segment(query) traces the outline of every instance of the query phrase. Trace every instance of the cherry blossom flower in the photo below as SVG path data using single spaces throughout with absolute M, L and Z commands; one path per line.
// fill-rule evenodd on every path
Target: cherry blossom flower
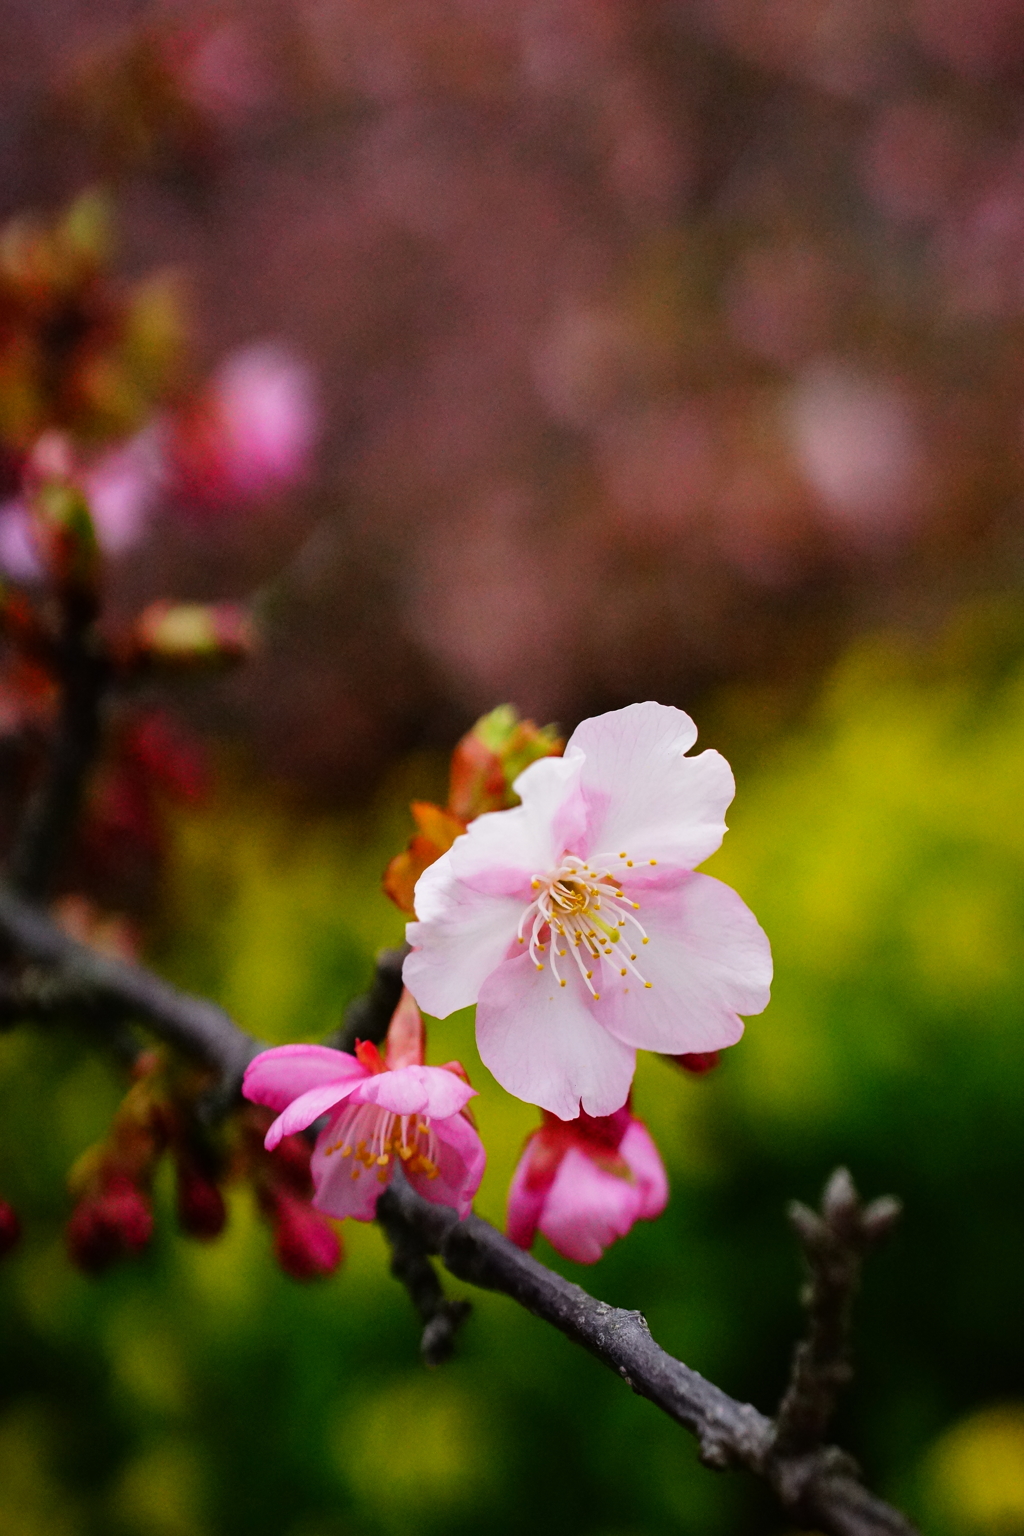
M 212 509 L 241 503 L 289 488 L 308 474 L 319 429 L 319 410 L 311 369 L 283 348 L 267 342 L 236 351 L 223 362 L 194 408 L 175 423 L 169 453 L 180 489 L 202 507 Z
M 668 1194 L 667 1180 L 658 1151 L 644 1123 L 632 1115 L 628 1103 L 609 1117 L 592 1117 L 584 1113 L 568 1123 L 544 1111 L 542 1126 L 530 1136 L 508 1192 L 507 1235 L 522 1248 L 529 1248 L 538 1228 L 560 1254 L 579 1263 L 594 1263 L 612 1242 L 627 1234 L 637 1219 L 654 1219 L 664 1210 Z
M 772 968 L 769 943 L 750 911 L 730 887 L 692 870 L 720 845 L 735 784 L 727 762 L 713 750 L 685 757 L 697 736 L 692 720 L 679 710 L 648 701 L 582 722 L 560 758 L 544 758 L 530 765 L 514 782 L 521 806 L 480 816 L 420 878 L 414 891 L 417 920 L 406 929 L 413 951 L 405 961 L 405 982 L 423 1009 L 441 1018 L 475 1002 L 477 1039 L 483 1061 L 506 1090 L 563 1118 L 610 1115 L 624 1104 L 632 1081 L 637 1047 L 669 1054 L 708 1052 L 733 1044 L 743 1032 L 739 1014 L 757 1014 L 767 1005 Z
M 248 1098 L 279 1112 L 266 1135 L 265 1146 L 272 1151 L 285 1136 L 303 1130 L 324 1115 L 331 1116 L 318 1137 L 310 1165 L 315 1187 L 314 1206 L 331 1216 L 373 1220 L 378 1196 L 400 1163 L 409 1182 L 429 1201 L 452 1206 L 464 1217 L 468 1212 L 484 1171 L 485 1151 L 465 1107 L 475 1094 L 458 1062 L 439 1067 L 423 1066 L 423 1035 L 419 1013 L 410 995 L 405 992 L 390 1026 L 385 1057 L 371 1043 L 359 1042 L 354 1055 L 314 1044 L 285 1045 L 263 1052 L 247 1067 L 242 1090 Z

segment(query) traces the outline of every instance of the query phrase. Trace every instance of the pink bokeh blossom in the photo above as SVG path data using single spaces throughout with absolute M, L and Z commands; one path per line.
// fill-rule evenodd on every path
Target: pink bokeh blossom
M 308 474 L 319 429 L 319 415 L 311 370 L 279 345 L 270 343 L 254 345 L 231 354 L 217 371 L 194 409 L 175 423 L 169 450 L 180 489 L 187 498 L 207 508 L 246 502 L 289 488 Z
M 720 845 L 735 784 L 727 762 L 714 750 L 686 757 L 698 734 L 688 715 L 650 701 L 587 720 L 572 735 L 563 758 L 545 758 L 527 768 L 514 783 L 522 805 L 482 816 L 418 880 L 404 980 L 422 1008 L 440 1018 L 476 1002 L 477 1041 L 483 1061 L 506 1090 L 563 1118 L 610 1115 L 626 1103 L 638 1048 L 673 1054 L 716 1050 L 736 1042 L 744 1028 L 738 1015 L 759 1013 L 767 1004 L 772 965 L 768 941 L 748 908 L 729 886 L 693 870 Z
M 318 1136 L 310 1166 L 315 1188 L 313 1205 L 330 1216 L 368 1221 L 374 1218 L 377 1199 L 400 1163 L 409 1182 L 426 1200 L 455 1207 L 461 1217 L 467 1215 L 486 1166 L 484 1148 L 465 1108 L 474 1093 L 457 1062 L 434 1068 L 422 1064 L 422 1028 L 412 996 L 405 993 L 392 1023 L 384 1059 L 372 1044 L 358 1043 L 355 1055 L 314 1044 L 284 1045 L 261 1053 L 247 1068 L 243 1085 L 244 1096 L 279 1112 L 266 1135 L 266 1148 L 272 1151 L 285 1136 L 302 1131 L 326 1114 L 331 1118 Z
M 592 1117 L 584 1113 L 569 1123 L 545 1112 L 542 1126 L 530 1136 L 511 1182 L 508 1199 L 507 1235 L 522 1248 L 529 1248 L 538 1228 L 560 1254 L 579 1263 L 594 1263 L 612 1242 L 628 1233 L 637 1219 L 654 1219 L 664 1210 L 668 1195 L 667 1180 L 659 1153 L 644 1123 L 634 1116 L 627 1104 L 609 1117 Z

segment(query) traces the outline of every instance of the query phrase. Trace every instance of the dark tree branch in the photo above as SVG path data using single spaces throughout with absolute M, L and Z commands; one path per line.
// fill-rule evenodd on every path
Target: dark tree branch
M 833 1173 L 823 1193 L 821 1216 L 797 1201 L 790 1206 L 789 1219 L 800 1241 L 809 1271 L 809 1280 L 802 1297 L 808 1313 L 808 1335 L 795 1349 L 790 1381 L 775 1418 L 777 1450 L 792 1455 L 813 1449 L 823 1441 L 840 1392 L 851 1380 L 850 1341 L 852 1304 L 858 1289 L 864 1256 L 890 1232 L 901 1214 L 900 1202 L 885 1196 L 864 1208 L 848 1170 L 840 1168 Z
M 245 1066 L 264 1046 L 239 1029 L 224 1011 L 209 1001 L 181 992 L 147 969 L 105 955 L 65 934 L 46 914 L 0 882 L 0 933 L 17 951 L 38 964 L 52 967 L 62 985 L 86 991 L 116 1007 L 119 1018 L 126 1014 L 143 1020 L 158 1037 L 220 1069 L 225 1100 L 236 1098 Z
M 14 889 L 38 901 L 48 894 L 71 838 L 99 743 L 102 701 L 109 674 L 109 661 L 95 631 L 93 605 L 83 594 L 72 592 L 65 595 L 62 631 L 55 650 L 55 661 L 60 681 L 60 706 L 55 735 L 43 774 L 28 803 L 10 855 L 7 875 Z
M 874 1496 L 859 1482 L 855 1463 L 837 1448 L 822 1446 L 796 1451 L 778 1443 L 775 1421 L 729 1395 L 656 1345 L 641 1313 L 612 1307 L 550 1270 L 474 1214 L 462 1221 L 452 1209 L 424 1201 L 404 1180 L 394 1180 L 383 1205 L 382 1220 L 396 1235 L 395 1271 L 411 1291 L 422 1316 L 432 1308 L 438 1337 L 452 1331 L 454 1303 L 440 1299 L 427 1255 L 436 1255 L 455 1278 L 502 1292 L 582 1346 L 697 1438 L 702 1461 L 714 1468 L 742 1466 L 769 1482 L 792 1521 L 830 1536 L 916 1536 L 914 1528 L 900 1513 Z M 261 1047 L 214 1004 L 180 992 L 147 970 L 108 958 L 69 938 L 43 913 L 0 884 L 0 933 L 14 948 L 37 963 L 53 967 L 61 980 L 88 986 L 146 1022 L 163 1039 L 220 1068 L 225 1092 L 236 1092 L 243 1067 Z M 861 1229 L 885 1229 L 893 1220 L 892 1202 L 877 1202 L 860 1215 Z M 823 1225 L 840 1217 L 826 1212 Z M 433 1335 L 425 1344 L 433 1351 L 437 1341 Z
M 915 1536 L 914 1528 L 901 1514 L 869 1493 L 859 1481 L 855 1462 L 833 1446 L 798 1455 L 783 1454 L 776 1446 L 775 1423 L 749 1404 L 740 1403 L 655 1344 L 642 1314 L 609 1306 L 539 1263 L 475 1214 L 461 1221 L 453 1210 L 424 1201 L 405 1181 L 390 1186 L 390 1202 L 455 1277 L 482 1287 L 503 1292 L 595 1355 L 632 1387 L 696 1436 L 702 1461 L 717 1469 L 741 1465 L 769 1481 L 791 1519 L 832 1536 Z
M 408 945 L 400 948 L 381 950 L 376 959 L 374 978 L 368 992 L 353 1001 L 346 1011 L 342 1025 L 323 1040 L 326 1045 L 352 1053 L 357 1040 L 364 1040 L 380 1045 L 383 1041 L 402 993 L 402 967 L 408 951 Z
M 468 1301 L 447 1298 L 428 1255 L 428 1250 L 422 1235 L 405 1219 L 399 1199 L 387 1188 L 378 1200 L 376 1217 L 392 1249 L 391 1273 L 406 1289 L 424 1325 L 421 1341 L 421 1352 L 426 1363 L 432 1366 L 443 1363 L 453 1353 L 457 1332 L 472 1310 Z

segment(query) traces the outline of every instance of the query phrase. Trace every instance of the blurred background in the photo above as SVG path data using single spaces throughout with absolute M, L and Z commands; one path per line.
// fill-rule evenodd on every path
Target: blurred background
M 444 799 L 445 754 L 477 715 L 503 700 L 569 731 L 582 716 L 649 696 L 686 708 L 738 772 L 731 834 L 709 869 L 735 884 L 770 933 L 778 974 L 772 1006 L 707 1079 L 644 1062 L 635 1095 L 670 1164 L 672 1204 L 586 1272 L 541 1253 L 607 1300 L 644 1309 L 659 1341 L 736 1395 L 772 1407 L 798 1327 L 799 1264 L 782 1215 L 787 1198 L 813 1200 L 834 1164 L 847 1162 L 866 1195 L 901 1194 L 905 1228 L 869 1269 L 857 1327 L 858 1378 L 836 1429 L 875 1485 L 938 1536 L 1024 1533 L 1024 1057 L 1020 1001 L 1024 941 L 1024 4 L 1010 0 L 260 0 L 235 5 L 3 0 L 0 16 L 0 563 L 16 581 L 35 579 L 18 496 L 26 454 L 42 427 L 63 426 L 85 447 L 115 626 L 158 597 L 253 602 L 264 640 L 244 669 L 174 694 L 175 736 L 150 720 L 144 755 L 156 784 L 146 879 L 114 858 L 103 909 L 132 918 L 147 957 L 270 1041 L 315 1037 L 333 1026 L 403 922 L 379 891 L 380 870 L 409 837 L 408 799 Z M 346 1226 L 347 1266 L 332 1280 L 303 1288 L 278 1273 L 248 1196 L 238 1191 L 225 1238 L 207 1247 L 176 1237 L 166 1188 L 154 1247 L 140 1261 L 90 1281 L 66 1263 L 67 1166 L 104 1131 L 126 1085 L 118 1064 L 69 1032 L 19 1028 L 0 1035 L 0 1190 L 21 1212 L 25 1241 L 0 1270 L 0 1536 L 387 1536 L 404 1530 L 622 1536 L 785 1536 L 774 1507 L 748 1479 L 704 1471 L 682 1432 L 509 1302 L 480 1296 L 455 1362 L 430 1375 L 417 1362 L 417 1330 L 375 1230 Z M 478 1207 L 495 1221 L 532 1112 L 490 1084 L 462 1015 L 433 1028 L 431 1060 L 461 1056 L 476 1082 L 490 1163 Z M 25 702 L 8 678 L 0 687 L 0 734 L 14 730 Z M 23 338 L 58 288 L 41 364 Z M 50 386 L 52 357 L 77 359 L 74 399 Z

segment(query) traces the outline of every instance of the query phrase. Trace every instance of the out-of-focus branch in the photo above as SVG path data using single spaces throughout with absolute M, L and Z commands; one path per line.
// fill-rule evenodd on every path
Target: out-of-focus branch
M 157 1036 L 220 1069 L 224 1098 L 237 1097 L 242 1073 L 249 1060 L 263 1048 L 260 1042 L 242 1031 L 224 1011 L 210 1001 L 181 992 L 147 969 L 108 956 L 68 936 L 45 913 L 0 882 L 0 934 L 16 951 L 38 964 L 51 967 L 62 984 L 116 1006 L 118 1018 L 127 1014 L 143 1020 Z
M 739 1402 L 656 1345 L 641 1313 L 609 1306 L 538 1262 L 476 1215 L 461 1220 L 454 1210 L 425 1201 L 404 1180 L 394 1179 L 380 1215 L 395 1244 L 395 1271 L 408 1287 L 427 1325 L 423 1352 L 436 1360 L 450 1342 L 460 1304 L 444 1300 L 427 1256 L 435 1254 L 454 1277 L 505 1294 L 591 1352 L 629 1385 L 696 1436 L 702 1461 L 713 1468 L 745 1467 L 768 1482 L 794 1523 L 833 1536 L 917 1536 L 913 1526 L 897 1511 L 870 1493 L 859 1480 L 855 1462 L 834 1446 L 789 1449 L 779 1438 L 775 1422 L 749 1404 Z M 21 954 L 53 969 L 64 983 L 87 986 L 143 1020 L 162 1038 L 220 1068 L 224 1094 L 236 1092 L 243 1068 L 261 1046 L 215 1005 L 180 992 L 149 971 L 99 954 L 65 935 L 43 912 L 0 884 L 0 934 Z M 831 1320 L 796 1375 L 807 1382 L 833 1357 L 836 1326 Z M 888 1228 L 895 1216 L 892 1202 L 876 1202 L 857 1218 L 872 1234 Z M 831 1204 L 819 1222 L 846 1222 L 843 1187 L 831 1181 Z M 788 1408 L 783 1415 L 783 1429 L 793 1416 Z M 819 1309 L 831 1318 L 832 1301 Z
M 470 1302 L 446 1297 L 430 1259 L 424 1238 L 417 1229 L 406 1220 L 399 1201 L 388 1188 L 378 1200 L 376 1216 L 391 1248 L 391 1273 L 406 1289 L 424 1325 L 421 1341 L 421 1352 L 426 1363 L 433 1366 L 443 1363 L 453 1352 L 457 1332 L 472 1310 Z
M 62 630 L 54 655 L 60 683 L 60 706 L 56 731 L 41 778 L 29 800 L 10 855 L 7 877 L 14 889 L 35 900 L 46 897 L 73 833 L 88 776 L 99 744 L 102 702 L 109 671 L 107 656 L 95 632 L 93 604 L 75 591 L 65 597 Z
M 383 1041 L 402 993 L 402 967 L 408 951 L 408 945 L 397 949 L 383 949 L 377 956 L 373 980 L 369 990 L 350 1004 L 341 1027 L 325 1038 L 324 1044 L 352 1053 L 357 1040 L 365 1040 L 380 1045 Z
M 795 1349 L 790 1381 L 775 1418 L 777 1450 L 792 1455 L 811 1450 L 823 1441 L 840 1392 L 851 1379 L 850 1334 L 852 1304 L 858 1289 L 864 1256 L 889 1233 L 901 1215 L 901 1204 L 892 1197 L 883 1197 L 864 1207 L 848 1170 L 839 1167 L 832 1175 L 823 1193 L 821 1215 L 796 1201 L 789 1207 L 789 1219 L 801 1243 L 810 1276 L 802 1298 L 808 1313 L 808 1335 Z

